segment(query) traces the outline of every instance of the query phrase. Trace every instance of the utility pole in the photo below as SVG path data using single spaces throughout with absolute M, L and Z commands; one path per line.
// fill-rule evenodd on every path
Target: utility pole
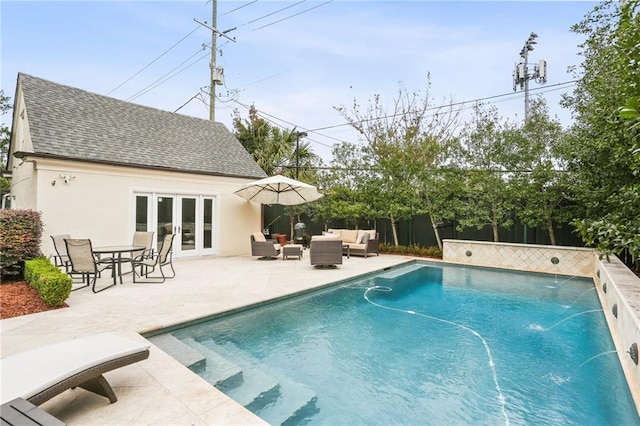
M 217 84 L 222 84 L 221 78 L 222 76 L 222 71 L 218 77 L 218 69 L 216 66 L 217 46 L 216 39 L 217 35 L 215 31 L 211 31 L 211 49 L 210 72 L 210 112 L 209 117 L 210 121 L 215 121 L 215 90 Z M 212 17 L 211 26 L 213 29 L 217 28 L 217 0 L 212 0 Z
M 547 66 L 546 61 L 541 59 L 534 67 L 532 74 L 528 70 L 528 52 L 534 50 L 534 45 L 538 43 L 534 40 L 539 36 L 532 31 L 520 52 L 520 62 L 516 64 L 512 74 L 513 78 L 513 90 L 516 91 L 519 84 L 521 90 L 524 90 L 525 124 L 529 118 L 530 103 L 529 94 L 529 80 L 534 79 L 540 84 L 545 84 L 547 81 Z M 528 227 L 524 223 L 523 232 L 523 243 L 528 244 Z
M 216 29 L 217 21 L 217 0 L 211 0 L 212 4 L 212 25 L 209 25 L 205 22 L 201 22 L 194 18 L 194 21 L 212 31 L 211 38 L 210 80 L 210 105 L 209 118 L 211 121 L 215 121 L 215 91 L 216 85 L 223 85 L 223 68 L 216 65 L 217 47 L 217 36 L 221 36 L 226 38 L 231 41 L 235 42 L 235 38 L 231 38 L 225 34 L 235 29 L 233 28 L 223 32 L 221 32 Z
M 519 84 L 521 90 L 524 90 L 525 116 L 525 122 L 529 116 L 529 106 L 530 102 L 529 97 L 529 80 L 534 79 L 540 84 L 545 84 L 547 81 L 547 65 L 545 60 L 540 60 L 537 65 L 535 65 L 532 73 L 529 72 L 528 65 L 528 52 L 534 50 L 534 45 L 538 43 L 534 40 L 539 36 L 536 33 L 532 32 L 520 52 L 520 60 L 518 64 L 516 64 L 513 73 L 513 90 L 516 91 Z
M 296 180 L 298 179 L 299 175 L 299 143 L 300 137 L 305 137 L 309 135 L 305 132 L 296 131 Z

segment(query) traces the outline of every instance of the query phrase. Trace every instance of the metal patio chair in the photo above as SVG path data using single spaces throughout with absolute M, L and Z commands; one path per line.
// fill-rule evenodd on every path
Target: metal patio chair
M 167 234 L 164 237 L 158 253 L 149 258 L 143 254 L 133 259 L 132 263 L 133 273 L 133 283 L 162 283 L 168 278 L 175 278 L 175 271 L 172 264 L 172 245 L 175 234 Z M 173 275 L 169 276 L 164 274 L 163 267 L 168 265 L 171 269 Z M 156 270 L 158 270 L 160 274 L 159 276 L 149 276 Z M 140 266 L 140 275 L 136 271 L 136 267 Z M 145 279 L 142 280 L 136 280 L 136 277 Z
M 154 244 L 154 232 L 152 231 L 148 232 L 144 231 L 135 231 L 133 237 L 132 246 L 142 246 L 146 248 L 140 251 L 132 252 L 131 258 L 122 258 L 120 262 L 127 262 L 131 263 L 132 269 L 134 268 L 133 261 L 138 258 L 145 259 L 152 259 L 154 255 L 153 242 Z M 143 273 L 141 265 L 141 274 Z
M 96 258 L 93 252 L 91 241 L 88 239 L 65 239 L 66 250 L 69 257 L 71 267 L 70 268 L 69 274 L 81 274 L 86 285 L 82 287 L 92 285 L 92 291 L 95 293 L 102 291 L 114 285 L 113 284 L 96 291 L 96 285 L 97 279 L 102 271 L 106 269 L 112 269 L 112 273 L 116 273 L 113 270 L 113 262 L 111 258 L 104 258 L 102 259 Z
M 69 239 L 72 237 L 68 234 L 61 234 L 59 235 L 52 235 L 50 236 L 53 241 L 54 248 L 56 253 L 53 257 L 54 261 L 54 265 L 58 267 L 64 267 L 66 272 L 69 272 L 70 265 L 69 256 L 68 257 L 65 241 L 65 239 Z

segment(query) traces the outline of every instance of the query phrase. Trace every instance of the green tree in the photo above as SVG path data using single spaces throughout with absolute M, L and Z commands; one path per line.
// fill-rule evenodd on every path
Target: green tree
M 236 109 L 234 116 L 233 123 L 235 135 L 241 143 L 267 175 L 271 176 L 278 173 L 310 183 L 316 183 L 316 166 L 320 159 L 313 151 L 308 141 L 304 141 L 297 130 L 282 129 L 272 125 L 266 120 L 258 115 L 258 111 L 254 106 L 250 106 L 248 118 L 243 119 Z
M 472 120 L 467 122 L 461 133 L 461 146 L 459 156 L 460 160 L 466 165 L 465 184 L 466 192 L 458 213 L 459 222 L 462 227 L 475 227 L 480 229 L 487 225 L 491 226 L 494 241 L 499 241 L 499 227 L 508 228 L 513 224 L 512 214 L 515 201 L 515 195 L 509 183 L 509 179 L 515 156 L 517 140 L 508 136 L 513 133 L 514 126 L 507 122 L 502 122 L 496 107 L 485 108 L 482 104 L 475 104 Z
M 241 143 L 267 175 L 272 176 L 279 173 L 285 176 L 313 184 L 317 182 L 317 169 L 320 159 L 312 150 L 309 142 L 302 140 L 306 134 L 294 130 L 282 129 L 272 125 L 258 114 L 258 110 L 252 105 L 249 110 L 249 117 L 244 120 L 236 109 L 234 113 L 233 124 L 236 136 Z M 287 208 L 290 220 L 290 236 L 293 237 L 295 217 L 299 218 L 302 213 L 308 213 L 311 207 L 307 204 L 298 206 L 291 206 Z
M 12 110 L 11 99 L 4 95 L 4 91 L 0 89 L 0 114 L 3 118 L 3 122 L 0 125 L 0 152 L 2 164 L 0 166 L 0 170 L 4 173 L 7 169 L 7 165 L 9 150 L 10 139 L 11 135 L 9 127 L 4 123 L 5 117 L 11 119 L 11 114 L 7 114 Z M 0 176 L 0 193 L 8 192 L 10 188 L 10 182 L 5 178 Z
M 366 111 L 362 112 L 356 99 L 349 111 L 343 106 L 335 108 L 351 126 L 358 131 L 365 144 L 362 148 L 362 158 L 369 172 L 362 187 L 364 197 L 363 202 L 368 206 L 370 216 L 375 217 L 386 218 L 390 221 L 395 246 L 398 245 L 397 222 L 401 219 L 410 219 L 413 215 L 427 212 L 430 206 L 424 202 L 429 199 L 420 192 L 424 188 L 425 168 L 434 170 L 439 166 L 443 150 L 442 145 L 450 139 L 456 125 L 459 112 L 449 106 L 434 108 L 429 95 L 430 84 L 428 79 L 424 95 L 419 91 L 411 92 L 401 86 L 391 108 L 387 108 L 380 95 L 374 95 Z M 438 227 L 432 225 L 436 232 Z
M 331 219 L 341 219 L 347 221 L 347 227 L 350 220 L 355 226 L 359 218 L 369 217 L 372 211 L 364 200 L 364 193 L 363 184 L 367 182 L 369 173 L 368 166 L 363 160 L 362 150 L 354 143 L 344 142 L 333 146 L 331 167 L 319 173 L 318 183 L 325 196 L 313 204 L 316 208 L 314 218 L 324 223 L 326 229 Z
M 640 3 L 607 1 L 598 5 L 579 23 L 572 27 L 573 32 L 586 36 L 581 53 L 583 60 L 580 66 L 575 72 L 578 82 L 572 94 L 564 96 L 563 104 L 573 110 L 575 124 L 571 129 L 571 137 L 566 138 L 561 148 L 574 184 L 573 192 L 579 202 L 585 206 L 585 213 L 573 223 L 586 244 L 595 247 L 605 253 L 619 253 L 627 249 L 637 262 L 640 252 L 640 167 L 640 152 L 637 127 L 633 117 L 634 106 L 633 99 L 637 98 L 640 87 Z
M 562 127 L 558 120 L 549 118 L 549 110 L 543 98 L 535 98 L 532 103 L 528 117 L 521 127 L 514 130 L 509 137 L 515 138 L 516 155 L 513 160 L 514 173 L 510 181 L 516 195 L 515 213 L 525 225 L 532 227 L 541 227 L 546 230 L 552 245 L 556 245 L 556 240 L 554 227 L 559 224 L 568 224 L 573 218 L 575 213 L 569 200 L 569 186 L 566 174 L 561 170 L 563 164 L 558 158 L 555 152 L 564 135 Z

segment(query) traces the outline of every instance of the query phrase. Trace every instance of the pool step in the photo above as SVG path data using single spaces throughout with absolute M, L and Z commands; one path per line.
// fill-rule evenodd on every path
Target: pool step
M 203 368 L 206 363 L 206 358 L 201 353 L 187 345 L 169 333 L 148 338 L 148 340 L 185 366 L 193 370 Z
M 289 423 L 294 424 L 300 424 L 302 420 L 317 413 L 316 403 L 317 397 L 314 391 L 303 385 L 283 377 L 279 377 L 279 389 L 280 397 L 271 403 L 253 412 L 264 420 L 273 425 L 281 425 Z
M 384 273 L 380 274 L 375 278 L 379 279 L 395 279 L 401 276 L 414 271 L 421 269 L 425 267 L 424 265 L 416 264 L 411 265 L 403 266 L 392 269 Z
M 192 370 L 209 382 L 224 392 L 237 387 L 241 385 L 243 381 L 243 369 L 233 362 L 222 356 L 215 351 L 191 338 L 185 338 L 181 341 L 201 354 L 206 358 L 206 362 L 203 367 Z
M 256 361 L 232 343 L 222 343 L 215 348 L 224 356 L 231 358 L 243 368 L 245 380 L 254 374 L 270 377 L 275 381 L 277 387 L 266 392 L 264 390 L 256 397 L 256 392 L 261 387 L 242 386 L 226 393 L 231 397 L 268 422 L 273 425 L 279 425 L 298 420 L 293 423 L 298 423 L 305 418 L 317 413 L 316 403 L 317 397 L 314 391 L 305 386 L 290 379 L 276 372 L 268 370 L 261 366 L 259 372 L 255 366 Z M 253 400 L 248 405 L 241 401 Z

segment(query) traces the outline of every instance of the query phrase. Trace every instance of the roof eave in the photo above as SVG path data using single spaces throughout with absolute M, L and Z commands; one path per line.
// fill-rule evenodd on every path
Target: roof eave
M 260 179 L 265 177 L 263 176 L 254 176 L 209 172 L 205 172 L 198 170 L 194 170 L 155 166 L 109 161 L 85 159 L 80 159 L 52 154 L 27 152 L 23 151 L 13 153 L 14 157 L 21 159 L 27 159 L 28 157 L 46 159 L 61 160 L 81 163 L 85 163 L 124 167 L 128 167 L 151 170 L 173 172 L 210 176 L 214 176 L 249 179 Z

